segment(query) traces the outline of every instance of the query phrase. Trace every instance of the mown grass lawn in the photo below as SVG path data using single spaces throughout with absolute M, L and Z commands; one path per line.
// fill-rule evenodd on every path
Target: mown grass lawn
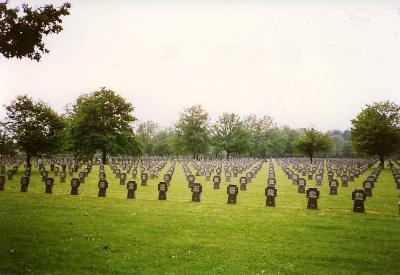
M 181 165 L 177 164 L 166 201 L 158 201 L 157 180 L 150 180 L 148 186 L 143 187 L 138 184 L 137 200 L 126 200 L 126 186 L 121 186 L 108 167 L 106 171 L 110 184 L 106 198 L 97 198 L 98 166 L 94 166 L 92 172 L 81 187 L 79 196 L 70 196 L 70 177 L 61 185 L 57 176 L 53 194 L 44 194 L 44 185 L 40 180 L 37 171 L 33 172 L 28 194 L 18 192 L 21 173 L 5 186 L 5 191 L 0 193 L 0 273 L 71 274 L 97 273 L 162 274 L 260 274 L 264 273 L 283 274 L 400 274 L 400 239 L 399 194 L 390 171 L 387 167 L 380 175 L 372 198 L 367 198 L 365 214 L 353 213 L 351 195 L 355 187 L 360 187 L 368 172 L 345 188 L 339 187 L 339 195 L 330 197 L 325 176 L 323 185 L 320 189 L 319 210 L 307 210 L 305 194 L 297 194 L 297 187 L 286 178 L 280 167 L 276 165 L 278 195 L 275 208 L 265 207 L 264 187 L 267 177 L 267 163 L 245 192 L 239 192 L 237 205 L 227 205 L 226 182 L 222 182 L 220 190 L 212 190 L 212 182 L 197 178 L 203 185 L 202 202 L 193 204 Z M 307 187 L 315 186 L 315 182 L 307 181 Z M 233 182 L 238 184 L 239 178 L 233 178 Z

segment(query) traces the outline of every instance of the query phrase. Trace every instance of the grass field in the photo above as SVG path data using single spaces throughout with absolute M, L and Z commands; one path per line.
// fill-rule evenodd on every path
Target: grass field
M 227 205 L 226 184 L 223 179 L 220 190 L 212 190 L 212 183 L 198 177 L 197 181 L 203 184 L 202 202 L 191 203 L 191 193 L 187 186 L 181 165 L 177 164 L 166 201 L 158 201 L 157 180 L 149 180 L 148 186 L 143 187 L 138 184 L 137 200 L 126 200 L 126 185 L 121 187 L 108 166 L 106 171 L 110 185 L 106 198 L 97 198 L 98 166 L 94 166 L 91 174 L 81 186 L 79 196 L 70 196 L 70 177 L 61 185 L 57 176 L 53 194 L 44 194 L 44 184 L 40 181 L 38 171 L 33 172 L 28 193 L 19 193 L 20 174 L 6 184 L 4 192 L 0 192 L 0 273 L 71 274 L 99 273 L 160 274 L 368 274 L 400 274 L 400 241 L 399 192 L 396 188 L 390 170 L 386 168 L 380 175 L 372 198 L 366 198 L 366 214 L 352 213 L 351 193 L 368 176 L 371 170 L 345 188 L 339 187 L 338 196 L 330 196 L 326 178 L 320 190 L 319 210 L 306 210 L 306 195 L 297 193 L 297 187 L 288 180 L 279 166 L 275 165 L 278 194 L 275 208 L 265 207 L 264 187 L 266 182 L 268 164 L 264 166 L 245 192 L 239 192 L 237 205 Z M 307 181 L 307 187 L 315 185 L 314 181 Z M 233 178 L 233 183 L 238 184 L 240 178 Z

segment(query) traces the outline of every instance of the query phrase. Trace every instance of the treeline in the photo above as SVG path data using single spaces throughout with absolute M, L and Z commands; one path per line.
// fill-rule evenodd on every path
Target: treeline
M 351 130 L 343 131 L 334 130 L 322 133 L 314 129 L 293 129 L 287 126 L 278 126 L 271 117 L 267 115 L 260 117 L 253 115 L 242 117 L 234 113 L 222 113 L 215 122 L 211 122 L 209 115 L 199 104 L 185 109 L 181 112 L 178 120 L 172 127 L 162 128 L 152 121 L 138 122 L 133 114 L 134 106 L 112 90 L 103 89 L 79 96 L 74 103 L 67 105 L 65 112 L 59 116 L 52 108 L 42 101 L 36 101 L 26 95 L 18 96 L 10 104 L 5 106 L 6 116 L 0 122 L 0 155 L 25 155 L 29 166 L 31 157 L 38 156 L 50 156 L 59 154 L 72 156 L 77 159 L 90 159 L 95 155 L 100 156 L 105 164 L 108 156 L 139 156 L 143 155 L 162 156 L 190 156 L 196 159 L 200 156 L 229 158 L 240 156 L 263 157 L 287 157 L 308 156 L 312 162 L 313 157 L 351 157 L 369 155 L 378 155 L 383 161 L 383 156 L 398 153 L 400 146 L 400 107 L 394 103 L 384 102 L 368 106 L 352 121 L 353 126 Z

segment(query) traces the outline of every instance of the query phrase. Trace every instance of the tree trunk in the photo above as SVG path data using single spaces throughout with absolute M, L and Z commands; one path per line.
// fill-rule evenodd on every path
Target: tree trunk
M 380 156 L 380 165 L 383 170 L 384 168 L 384 156 L 382 153 Z
M 31 167 L 31 156 L 28 152 L 26 158 L 26 163 L 27 167 Z
M 229 162 L 230 158 L 230 153 L 231 152 L 227 151 L 227 159 Z
M 106 159 L 106 150 L 104 147 L 102 150 L 102 163 L 105 164 L 106 164 L 107 160 Z
M 311 163 L 312 165 L 313 161 L 313 155 L 311 153 L 309 156 Z

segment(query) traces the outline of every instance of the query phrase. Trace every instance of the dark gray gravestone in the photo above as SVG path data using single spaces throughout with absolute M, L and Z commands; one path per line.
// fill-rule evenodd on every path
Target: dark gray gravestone
M 137 185 L 135 181 L 128 181 L 127 186 L 128 193 L 127 194 L 127 198 L 130 199 L 135 199 L 136 197 L 135 192 L 137 189 Z
M 265 188 L 266 204 L 266 206 L 273 207 L 275 207 L 275 198 L 277 195 L 277 189 L 273 186 L 267 186 L 267 188 Z
M 329 181 L 330 193 L 330 195 L 337 195 L 338 181 L 335 179 L 333 179 Z
M 6 182 L 6 177 L 4 176 L 0 176 L 0 191 L 4 191 L 4 186 Z
M 206 171 L 205 174 L 205 179 L 206 181 L 210 181 L 211 175 L 211 171 Z
M 6 170 L 6 169 L 5 165 L 1 165 L 0 168 L 0 174 L 5 174 Z
M 334 175 L 335 174 L 331 171 L 330 171 L 327 173 L 328 177 L 328 181 L 331 181 L 333 179 Z
M 170 185 L 171 177 L 171 175 L 167 173 L 166 175 L 165 173 L 163 177 L 164 181 L 165 182 L 166 182 L 168 186 Z
M 98 181 L 98 189 L 99 187 L 98 197 L 106 197 L 106 192 L 108 187 L 108 183 L 107 181 L 102 179 Z
M 400 177 L 396 177 L 395 180 L 397 188 L 398 189 L 400 189 Z
M 213 179 L 214 189 L 220 189 L 220 187 L 221 177 L 218 175 L 214 176 Z
M 13 170 L 8 170 L 7 173 L 7 178 L 8 180 L 12 180 L 13 178 L 14 173 Z
M 79 191 L 80 181 L 78 178 L 72 178 L 71 181 L 71 195 L 79 195 Z
M 291 179 L 292 179 L 292 183 L 293 185 L 297 185 L 298 183 L 299 175 L 297 174 L 292 174 Z
M 53 178 L 48 177 L 47 179 L 46 177 L 45 186 L 45 193 L 51 194 L 53 192 L 54 180 Z
M 195 178 L 195 176 L 191 174 L 187 176 L 188 184 L 188 188 L 191 188 L 192 184 L 194 184 Z
M 363 213 L 365 212 L 364 203 L 365 199 L 366 201 L 366 195 L 363 189 L 357 189 L 352 192 L 352 200 L 354 201 L 353 208 L 353 212 L 358 212 Z
M 267 184 L 269 186 L 275 186 L 276 184 L 276 179 L 274 178 L 269 178 Z
M 158 200 L 166 200 L 167 198 L 167 196 L 168 186 L 166 182 L 160 182 L 158 185 L 158 189 L 159 193 Z
M 226 182 L 230 182 L 231 180 L 231 175 L 232 175 L 230 171 L 226 171 L 228 172 L 225 172 L 225 180 Z
M 238 170 L 239 169 L 235 168 L 233 170 L 233 176 L 236 177 L 238 176 Z
M 246 177 L 240 177 L 240 190 L 242 191 L 246 191 L 247 189 L 247 182 L 248 178 Z
M 299 178 L 298 181 L 298 193 L 303 193 L 304 195 L 305 191 L 306 181 L 304 178 Z
M 342 175 L 341 178 L 342 187 L 347 187 L 348 185 L 348 176 L 346 175 Z
M 372 197 L 372 190 L 373 182 L 372 182 L 368 180 L 367 180 L 363 182 L 363 185 L 366 196 L 371 197 Z
M 133 170 L 132 171 L 132 175 L 133 179 L 136 179 L 137 175 L 137 170 L 135 169 Z
M 120 173 L 120 178 L 119 176 L 120 180 L 120 185 L 125 185 L 126 178 L 126 174 L 124 173 Z
M 252 172 L 248 172 L 246 174 L 246 178 L 247 180 L 246 184 L 249 183 L 251 183 L 252 182 L 253 174 Z
M 236 204 L 238 191 L 238 187 L 235 185 L 230 184 L 227 188 L 228 200 L 227 204 Z
M 60 170 L 58 166 L 56 167 L 54 167 L 54 176 L 58 176 Z
M 60 173 L 60 183 L 65 183 L 66 179 L 66 173 L 63 169 Z
M 200 202 L 201 198 L 202 189 L 202 185 L 199 183 L 193 183 L 191 187 L 192 197 L 192 202 Z
M 311 172 L 312 173 L 308 173 L 308 180 L 312 180 L 313 178 L 313 173 Z
M 318 203 L 317 203 L 319 196 L 319 192 L 317 188 L 309 188 L 306 193 L 306 197 L 308 198 L 307 209 L 318 209 Z
M 322 182 L 323 178 L 322 174 L 318 174 L 315 176 L 316 184 L 317 185 L 322 185 Z
M 80 183 L 84 183 L 85 181 L 86 173 L 85 172 L 81 172 L 80 171 L 79 176 Z
M 26 192 L 28 191 L 29 181 L 29 177 L 23 176 L 20 181 L 21 187 L 20 191 L 22 192 Z
M 148 175 L 147 173 L 142 173 L 141 176 L 141 184 L 142 186 L 146 186 L 147 185 Z

